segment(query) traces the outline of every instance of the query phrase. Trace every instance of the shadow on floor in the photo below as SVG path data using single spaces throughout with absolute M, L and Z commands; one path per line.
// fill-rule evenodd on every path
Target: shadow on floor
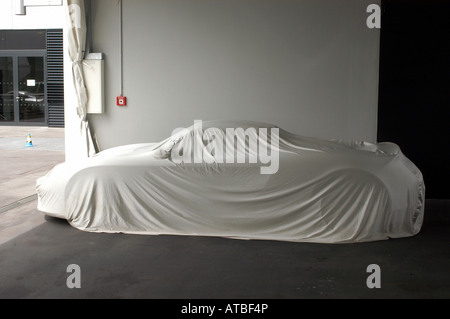
M 448 220 L 425 220 L 422 231 L 414 237 L 375 242 L 354 244 L 320 244 L 249 240 L 239 240 L 209 237 L 177 236 L 153 236 L 118 234 L 89 233 L 73 228 L 64 220 L 43 216 L 46 222 L 20 236 L 0 245 L 0 298 L 96 298 L 237 299 L 368 298 L 449 298 L 450 237 Z M 369 274 L 366 267 L 371 264 L 379 264 L 381 288 L 368 289 L 366 282 Z M 81 288 L 68 289 L 67 280 L 71 273 L 66 270 L 71 263 L 79 266 Z

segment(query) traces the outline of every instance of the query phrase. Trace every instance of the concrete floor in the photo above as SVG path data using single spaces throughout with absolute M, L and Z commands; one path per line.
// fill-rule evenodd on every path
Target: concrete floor
M 64 160 L 64 151 L 56 147 L 63 137 L 60 131 L 50 131 L 42 135 L 53 145 L 45 150 L 26 150 L 8 145 L 7 138 L 22 137 L 22 131 L 8 135 L 0 129 L 1 192 L 0 213 L 0 298 L 99 298 L 246 299 L 359 298 L 450 298 L 450 231 L 450 201 L 427 201 L 425 222 L 421 232 L 414 237 L 359 244 L 317 244 L 268 241 L 252 241 L 207 237 L 175 236 L 153 236 L 87 233 L 73 228 L 66 221 L 45 216 L 36 210 L 36 199 L 32 197 L 35 178 L 57 163 Z M 371 264 L 379 264 L 381 288 L 368 289 L 366 281 L 370 274 L 366 268 Z M 67 282 L 72 273 L 67 271 L 67 267 L 73 264 L 80 266 L 80 288 L 68 288 Z M 20 198 L 29 198 L 21 203 Z M 23 168 L 29 164 L 29 171 Z

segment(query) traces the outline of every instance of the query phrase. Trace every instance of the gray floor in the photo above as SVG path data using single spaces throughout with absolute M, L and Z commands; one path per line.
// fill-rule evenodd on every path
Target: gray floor
M 59 130 L 41 135 L 51 145 L 45 150 L 25 150 L 15 146 L 7 146 L 13 139 L 0 145 L 1 177 L 0 190 L 7 192 L 0 199 L 0 298 L 91 298 L 244 299 L 364 298 L 450 298 L 450 242 L 449 223 L 450 206 L 448 201 L 427 201 L 426 218 L 421 232 L 414 237 L 367 243 L 331 245 L 266 241 L 251 241 L 206 237 L 174 236 L 149 236 L 118 234 L 102 234 L 83 232 L 72 227 L 63 220 L 47 217 L 36 210 L 36 199 L 32 197 L 35 177 L 65 158 L 60 146 L 63 136 Z M 371 264 L 379 264 L 381 288 L 368 289 L 366 282 L 369 274 L 366 267 Z M 79 266 L 81 288 L 68 288 L 67 281 L 72 275 L 66 268 L 74 263 Z M 21 137 L 22 132 L 5 134 L 0 126 L 0 135 L 6 138 Z M 28 171 L 22 168 L 29 160 L 33 163 Z

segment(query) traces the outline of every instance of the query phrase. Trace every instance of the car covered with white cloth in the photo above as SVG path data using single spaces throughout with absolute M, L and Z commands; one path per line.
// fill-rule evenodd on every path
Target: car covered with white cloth
M 182 129 L 174 130 L 174 134 L 159 143 L 143 143 L 120 146 L 105 150 L 80 162 L 66 162 L 58 165 L 37 181 L 38 209 L 48 215 L 65 219 L 74 227 L 84 231 L 128 234 L 211 236 L 244 239 L 274 240 L 300 242 L 337 243 L 362 242 L 412 236 L 421 230 L 424 214 L 425 186 L 421 172 L 401 151 L 395 143 L 371 143 L 359 141 L 327 140 L 301 136 L 266 123 L 243 121 L 206 121 Z

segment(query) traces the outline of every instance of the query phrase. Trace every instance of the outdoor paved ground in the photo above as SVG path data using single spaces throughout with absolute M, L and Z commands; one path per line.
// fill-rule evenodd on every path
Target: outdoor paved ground
M 65 161 L 64 134 L 64 128 L 9 126 L 0 126 L 0 244 L 31 229 L 44 221 L 42 214 L 29 214 L 36 211 L 37 200 L 35 188 L 36 179 L 44 175 L 57 164 Z M 26 147 L 28 133 L 31 134 L 33 147 Z

